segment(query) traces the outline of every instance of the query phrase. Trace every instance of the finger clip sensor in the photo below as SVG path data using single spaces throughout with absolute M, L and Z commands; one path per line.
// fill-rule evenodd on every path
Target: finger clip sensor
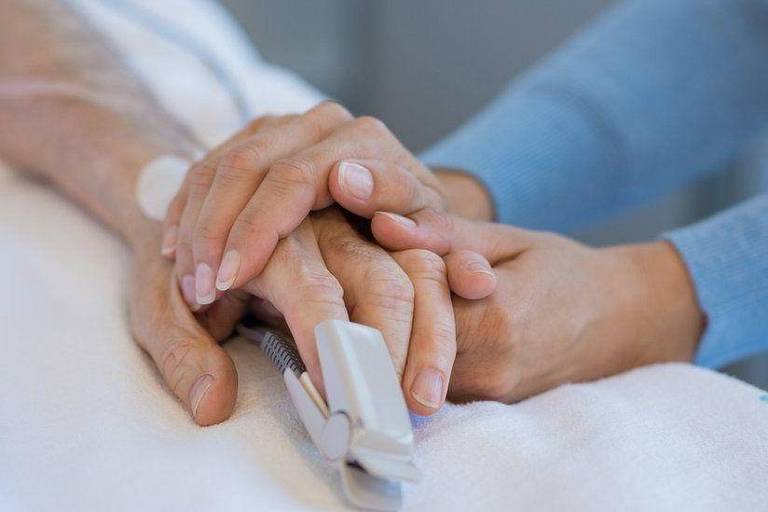
M 291 398 L 312 440 L 327 460 L 337 465 L 341 474 L 344 493 L 351 503 L 362 508 L 386 511 L 398 510 L 402 504 L 402 481 L 417 482 L 421 476 L 413 461 L 413 433 L 406 406 L 390 356 L 380 332 L 376 329 L 346 321 L 328 320 L 316 325 L 315 334 L 322 373 L 328 397 L 327 405 L 314 389 L 291 341 L 284 336 L 259 325 L 242 324 L 237 328 L 241 334 L 259 345 L 282 373 Z

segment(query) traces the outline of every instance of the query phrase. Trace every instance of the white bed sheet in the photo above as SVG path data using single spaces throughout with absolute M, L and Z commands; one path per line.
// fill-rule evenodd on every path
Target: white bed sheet
M 198 428 L 161 381 L 150 359 L 136 346 L 128 332 L 125 304 L 127 254 L 121 244 L 81 211 L 41 185 L 0 173 L 0 341 L 0 508 L 24 511 L 87 510 L 334 510 L 344 507 L 336 474 L 320 458 L 295 415 L 278 374 L 255 347 L 240 340 L 227 344 L 240 375 L 240 392 L 233 417 L 222 425 Z M 537 509 L 765 510 L 768 503 L 768 396 L 758 389 L 723 375 L 685 365 L 662 365 L 589 384 L 569 385 L 513 406 L 485 402 L 464 406 L 448 405 L 435 419 L 416 421 L 416 459 L 425 475 L 424 482 L 406 489 L 406 510 Z

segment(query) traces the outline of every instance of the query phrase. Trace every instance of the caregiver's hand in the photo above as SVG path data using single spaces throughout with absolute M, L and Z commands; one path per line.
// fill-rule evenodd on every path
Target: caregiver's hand
M 368 117 L 354 118 L 340 105 L 326 101 L 302 115 L 258 118 L 245 130 L 193 167 L 168 211 L 164 252 L 168 254 L 175 250 L 179 279 L 195 284 L 197 304 L 213 303 L 218 292 L 240 287 L 262 271 L 279 240 L 291 233 L 311 211 L 328 207 L 335 197 L 346 210 L 368 218 L 377 210 L 411 213 L 426 207 L 443 210 L 446 199 L 439 180 L 422 164 L 409 153 L 380 121 Z M 492 289 L 471 293 L 471 297 L 488 295 Z M 488 279 L 477 282 L 488 285 Z
M 458 399 L 488 398 L 507 402 L 519 400 L 566 382 L 590 380 L 615 374 L 634 367 L 657 362 L 691 360 L 704 323 L 687 270 L 674 248 L 667 241 L 594 249 L 553 234 L 528 231 L 498 224 L 473 222 L 433 212 L 423 212 L 408 219 L 377 213 L 372 224 L 374 235 L 385 246 L 396 251 L 417 246 L 443 254 L 469 249 L 480 251 L 493 265 L 498 277 L 498 287 L 493 295 L 482 301 L 454 300 L 458 346 L 449 395 Z

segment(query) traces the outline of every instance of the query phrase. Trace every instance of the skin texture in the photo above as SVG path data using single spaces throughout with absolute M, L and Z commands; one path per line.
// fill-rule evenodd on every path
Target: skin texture
M 444 257 L 447 279 L 454 293 L 462 289 L 464 297 L 480 299 L 463 289 L 478 281 L 478 272 L 468 272 L 486 269 L 489 261 L 494 268 L 491 274 L 496 292 L 483 300 L 470 301 L 456 295 L 452 298 L 458 338 L 456 347 L 438 342 L 422 353 L 445 354 L 446 362 L 457 351 L 449 390 L 454 400 L 492 399 L 510 402 L 538 393 L 565 382 L 589 380 L 611 375 L 643 364 L 674 360 L 690 360 L 701 332 L 703 319 L 687 272 L 678 255 L 666 242 L 595 250 L 553 234 L 536 233 L 498 224 L 472 222 L 446 213 L 451 194 L 445 192 L 442 183 L 449 182 L 465 186 L 471 178 L 455 172 L 447 180 L 441 180 L 441 190 L 432 188 L 399 163 L 373 159 L 347 159 L 371 172 L 372 182 L 366 201 L 343 183 L 340 161 L 331 165 L 326 190 L 341 205 L 372 219 L 372 231 L 378 242 L 394 252 L 420 248 Z M 467 189 L 478 204 L 471 215 L 489 218 L 493 208 L 477 184 Z M 408 217 L 380 210 L 390 208 L 409 213 Z M 416 310 L 430 306 L 430 302 L 415 300 Z M 285 197 L 303 185 L 285 186 Z M 458 203 L 462 196 L 458 188 L 449 188 Z M 303 212 L 301 204 L 287 206 Z M 327 194 L 321 183 L 318 194 Z M 259 125 L 257 132 L 274 121 Z M 424 281 L 445 282 L 431 277 Z M 241 146 L 231 145 L 225 152 Z M 235 179 L 228 186 L 238 186 Z
M 286 236 L 281 236 L 263 271 L 237 288 L 264 300 L 265 307 L 284 317 L 313 380 L 323 390 L 313 334 L 314 325 L 328 318 L 346 319 L 348 309 L 351 320 L 378 328 L 388 344 L 397 372 L 402 375 L 403 390 L 410 410 L 424 415 L 434 413 L 444 401 L 455 352 L 455 331 L 448 283 L 456 284 L 453 291 L 469 299 L 485 298 L 494 289 L 495 277 L 485 259 L 468 250 L 444 260 L 427 251 L 411 250 L 390 254 L 366 240 L 332 207 L 314 212 Z M 183 297 L 196 313 L 204 314 L 211 304 L 198 304 L 199 290 L 193 285 L 192 252 L 194 227 L 206 222 L 205 210 L 222 217 L 228 210 L 232 219 L 236 213 L 237 196 L 248 208 L 247 183 L 259 173 L 241 170 L 240 181 L 226 178 L 218 191 L 215 186 L 219 169 L 228 176 L 232 157 L 243 152 L 242 145 L 263 147 L 262 160 L 269 162 L 280 157 L 283 148 L 301 152 L 309 151 L 297 145 L 314 139 L 302 139 L 302 130 L 314 135 L 313 127 L 329 114 L 331 124 L 342 108 L 334 103 L 324 103 L 301 116 L 267 117 L 258 119 L 195 164 L 169 209 L 162 254 L 175 261 Z M 442 382 L 438 396 L 424 397 L 416 384 L 423 370 Z M 216 293 L 215 307 L 229 292 Z M 339 139 L 351 147 L 355 140 Z M 296 276 L 303 276 L 302 282 L 296 282 Z M 178 218 L 182 226 L 174 227 Z M 315 239 L 309 233 L 311 224 Z M 206 234 L 207 241 L 216 238 Z M 291 257 L 300 252 L 301 258 Z
M 705 323 L 688 272 L 674 248 L 666 242 L 594 249 L 551 233 L 534 232 L 503 225 L 470 221 L 441 213 L 424 211 L 404 221 L 391 214 L 376 214 L 373 223 L 373 231 L 378 241 L 390 249 L 401 250 L 406 247 L 420 247 L 441 254 L 470 249 L 478 252 L 490 261 L 498 277 L 498 288 L 492 296 L 475 303 L 454 297 L 454 310 L 457 324 L 458 348 L 449 395 L 454 400 L 490 399 L 511 403 L 564 383 L 592 380 L 651 363 L 691 360 Z
M 170 387 L 182 399 L 200 424 L 215 423 L 229 416 L 235 403 L 237 379 L 234 365 L 218 343 L 227 337 L 236 323 L 248 309 L 272 322 L 287 326 L 292 333 L 312 379 L 323 389 L 313 334 L 314 325 L 328 318 L 357 321 L 380 329 L 385 337 L 397 371 L 403 378 L 403 389 L 409 409 L 420 414 L 431 414 L 441 406 L 447 392 L 447 383 L 436 403 L 428 405 L 413 390 L 415 380 L 422 369 L 437 371 L 448 382 L 456 349 L 453 314 L 443 260 L 434 254 L 423 250 L 398 251 L 391 254 L 360 236 L 335 208 L 315 213 L 279 243 L 264 272 L 237 292 L 229 292 L 214 304 L 193 315 L 184 301 L 173 274 L 172 262 L 159 258 L 159 238 L 138 247 L 131 300 L 133 326 L 138 342 L 154 359 Z M 210 385 L 202 396 L 196 396 L 196 382 L 211 375 Z M 324 259 L 332 263 L 326 268 Z
M 408 152 L 382 122 L 370 117 L 355 118 L 338 103 L 324 102 L 300 115 L 259 118 L 243 131 L 192 167 L 185 182 L 170 207 L 166 218 L 164 254 L 175 254 L 179 279 L 195 285 L 195 299 L 190 306 L 211 304 L 223 291 L 240 287 L 262 271 L 279 240 L 291 233 L 310 212 L 326 208 L 336 199 L 346 210 L 369 219 L 378 210 L 412 213 L 424 208 L 447 209 L 449 198 L 458 198 L 457 190 L 473 179 L 453 173 L 443 173 L 451 192 L 445 189 L 441 180 Z M 485 265 L 478 277 L 455 292 L 469 298 L 489 295 L 493 291 L 494 281 L 489 267 Z M 354 171 L 363 172 L 364 180 L 355 185 L 344 179 Z M 481 208 L 474 214 L 489 215 L 488 209 Z M 481 195 L 476 186 L 467 189 Z M 476 257 L 477 265 L 482 265 L 482 258 Z

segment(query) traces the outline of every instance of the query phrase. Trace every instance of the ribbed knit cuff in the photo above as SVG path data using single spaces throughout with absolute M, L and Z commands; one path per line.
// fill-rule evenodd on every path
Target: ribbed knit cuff
M 695 358 L 696 363 L 708 367 L 720 367 L 768 348 L 768 195 L 763 195 L 694 225 L 666 233 L 662 236 L 673 243 L 681 254 L 692 276 L 700 305 L 707 316 L 707 325 Z

